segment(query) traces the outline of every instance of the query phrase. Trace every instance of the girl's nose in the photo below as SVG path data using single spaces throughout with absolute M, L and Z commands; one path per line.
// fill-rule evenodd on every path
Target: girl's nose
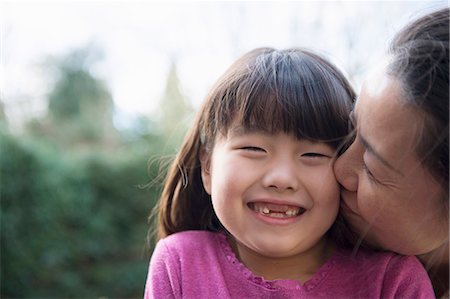
M 278 159 L 269 167 L 264 176 L 263 181 L 264 187 L 268 188 L 272 188 L 278 192 L 283 192 L 289 190 L 294 191 L 298 189 L 299 185 L 299 176 L 298 171 L 296 163 L 287 159 Z
M 363 153 L 362 147 L 356 139 L 351 145 L 337 160 L 334 165 L 334 170 L 336 178 L 341 185 L 347 190 L 352 192 L 356 192 L 358 188 L 358 175 L 360 172 L 361 164 Z

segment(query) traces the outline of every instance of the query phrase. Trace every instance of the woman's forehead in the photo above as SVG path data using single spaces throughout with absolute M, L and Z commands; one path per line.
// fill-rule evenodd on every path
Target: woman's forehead
M 355 106 L 355 115 L 358 132 L 374 150 L 386 159 L 399 167 L 405 162 L 407 156 L 415 156 L 415 150 L 417 145 L 420 140 L 420 136 L 423 126 L 423 118 L 416 108 L 406 103 L 403 99 L 401 83 L 398 80 L 385 76 L 382 83 L 371 90 L 368 85 L 364 85 Z

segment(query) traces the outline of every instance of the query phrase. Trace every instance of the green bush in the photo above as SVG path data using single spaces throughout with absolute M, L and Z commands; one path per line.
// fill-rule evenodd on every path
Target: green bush
M 40 142 L 25 141 L 6 134 L 0 134 L 1 212 L 1 297 L 54 298 L 142 297 L 148 265 L 149 251 L 146 247 L 146 236 L 148 228 L 147 218 L 159 191 L 159 186 L 143 187 L 157 174 L 156 164 L 147 168 L 149 153 L 137 148 L 110 153 L 102 152 L 77 155 L 67 153 Z

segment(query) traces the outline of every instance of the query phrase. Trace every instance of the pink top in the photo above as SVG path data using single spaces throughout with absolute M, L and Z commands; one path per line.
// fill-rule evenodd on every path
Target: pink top
M 426 272 L 415 256 L 402 256 L 386 252 L 371 252 L 360 249 L 355 256 L 349 251 L 341 249 L 336 250 L 332 257 L 320 268 L 311 279 L 302 284 L 295 280 L 269 280 L 256 276 L 243 264 L 235 256 L 224 234 L 201 231 L 187 231 L 171 235 L 159 241 L 153 253 L 150 263 L 144 298 L 435 298 L 432 287 Z

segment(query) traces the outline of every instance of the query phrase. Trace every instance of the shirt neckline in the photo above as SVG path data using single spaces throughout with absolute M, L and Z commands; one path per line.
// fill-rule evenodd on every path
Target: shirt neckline
M 222 250 L 228 262 L 235 270 L 243 275 L 246 279 L 252 283 L 263 287 L 267 289 L 275 290 L 302 289 L 306 291 L 311 291 L 324 280 L 333 268 L 337 260 L 340 253 L 339 249 L 336 249 L 332 255 L 318 270 L 312 277 L 302 284 L 302 283 L 296 280 L 283 279 L 271 280 L 267 280 L 262 277 L 254 275 L 240 260 L 238 260 L 229 243 L 225 234 L 221 233 L 217 233 L 217 239 L 219 246 Z

